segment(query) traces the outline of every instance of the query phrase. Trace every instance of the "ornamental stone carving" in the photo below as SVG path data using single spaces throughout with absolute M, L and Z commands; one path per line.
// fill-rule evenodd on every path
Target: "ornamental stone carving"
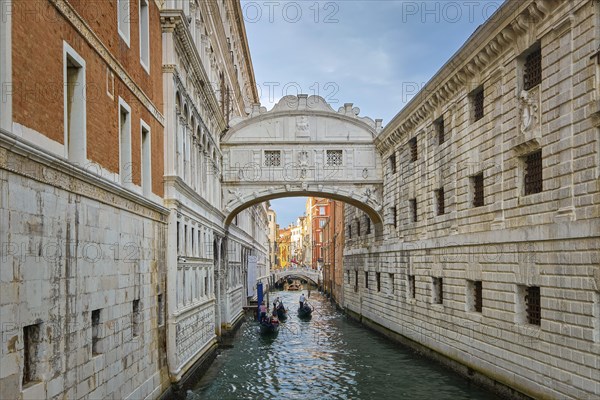
M 521 133 L 525 133 L 535 128 L 538 124 L 539 119 L 538 114 L 539 107 L 538 100 L 538 87 L 528 91 L 523 90 L 519 96 L 520 122 L 520 127 Z

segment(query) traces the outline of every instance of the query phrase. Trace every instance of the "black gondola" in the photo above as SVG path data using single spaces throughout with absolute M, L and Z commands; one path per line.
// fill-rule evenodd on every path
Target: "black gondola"
M 279 321 L 275 318 L 267 318 L 260 321 L 260 330 L 261 334 L 274 334 L 278 332 L 279 328 Z
M 309 304 L 305 302 L 302 307 L 299 307 L 298 310 L 298 316 L 301 318 L 310 318 L 312 314 L 313 309 Z
M 277 313 L 279 320 L 283 321 L 287 319 L 287 311 L 283 305 L 281 303 L 277 308 Z

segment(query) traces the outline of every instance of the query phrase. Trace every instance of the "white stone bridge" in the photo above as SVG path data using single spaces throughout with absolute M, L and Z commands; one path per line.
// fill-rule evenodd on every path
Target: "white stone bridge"
M 222 138 L 224 211 L 228 225 L 237 213 L 254 204 L 277 198 L 301 196 L 318 196 L 346 202 L 364 210 L 374 223 L 376 234 L 383 231 L 382 199 L 383 171 L 381 157 L 374 144 L 374 140 L 381 130 L 381 121 L 358 116 L 360 110 L 347 103 L 336 112 L 323 98 L 316 96 L 299 95 L 284 97 L 269 111 L 259 105 L 254 105 L 248 117 L 232 120 L 229 129 Z
M 273 282 L 276 282 L 288 278 L 302 278 L 312 282 L 318 285 L 322 282 L 323 276 L 322 272 L 310 268 L 302 267 L 291 267 L 283 269 L 279 269 L 272 271 Z

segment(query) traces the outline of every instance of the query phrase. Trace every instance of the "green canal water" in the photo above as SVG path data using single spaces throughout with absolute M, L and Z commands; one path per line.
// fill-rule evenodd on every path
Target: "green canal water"
M 472 384 L 464 378 L 398 344 L 376 334 L 348 318 L 317 293 L 312 292 L 309 301 L 315 308 L 312 319 L 303 322 L 297 316 L 299 292 L 270 292 L 271 303 L 277 295 L 282 298 L 289 311 L 289 316 L 276 337 L 261 337 L 257 322 L 249 320 L 243 324 L 236 336 L 231 349 L 222 350 L 208 371 L 187 395 L 187 400 L 266 399 L 445 399 L 451 400 L 468 399 L 499 399 L 495 395 Z

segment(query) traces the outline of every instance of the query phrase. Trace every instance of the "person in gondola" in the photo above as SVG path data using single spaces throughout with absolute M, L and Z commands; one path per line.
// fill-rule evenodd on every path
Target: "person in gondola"
M 262 321 L 266 319 L 267 309 L 266 305 L 265 305 L 264 301 L 263 301 L 260 306 L 259 311 L 260 309 L 260 320 Z
M 300 308 L 302 308 L 304 304 L 305 301 L 305 297 L 303 292 L 300 297 L 299 302 Z

